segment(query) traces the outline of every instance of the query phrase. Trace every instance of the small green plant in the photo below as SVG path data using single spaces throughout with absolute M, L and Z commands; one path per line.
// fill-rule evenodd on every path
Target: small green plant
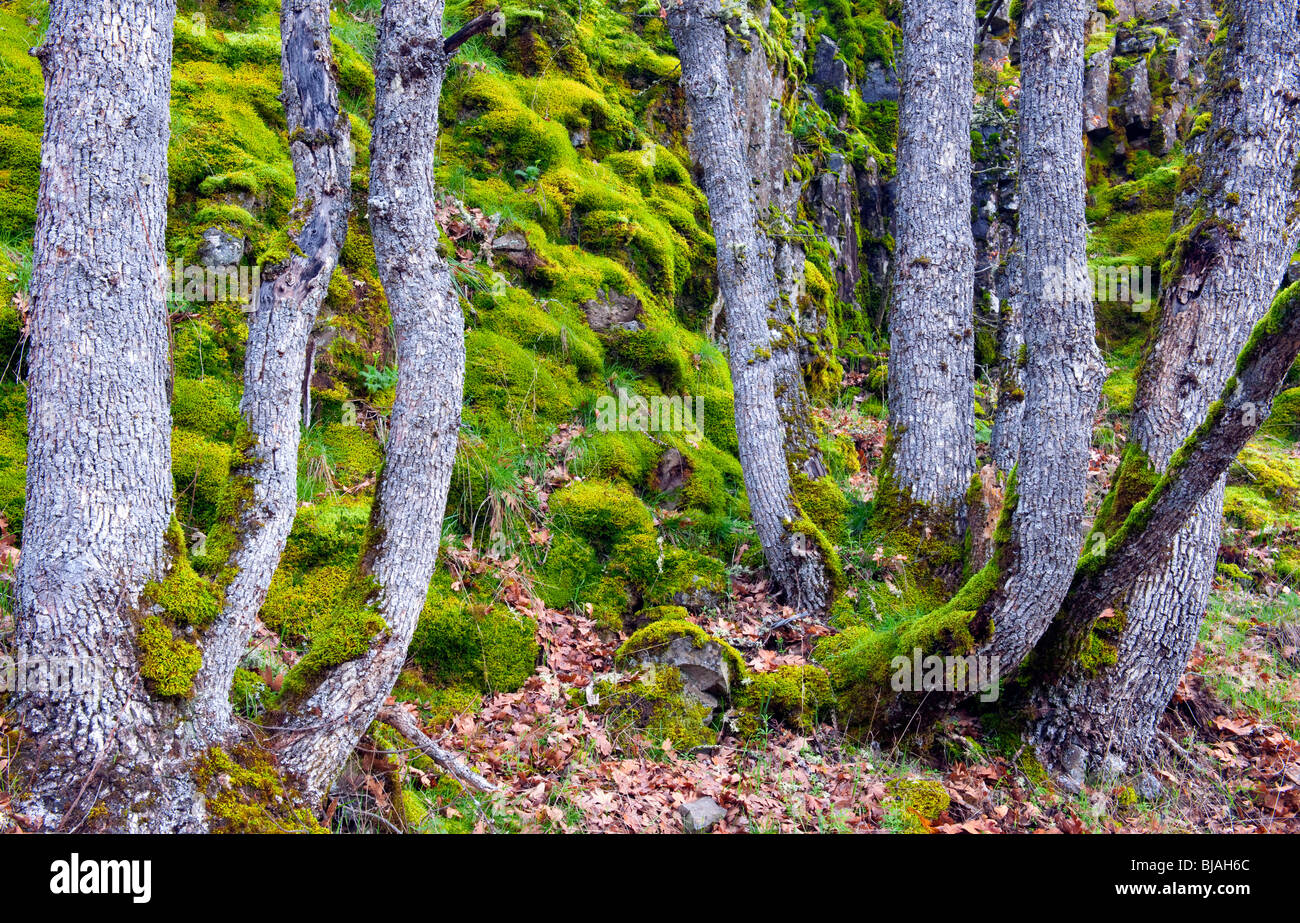
M 524 168 L 515 170 L 515 175 L 520 181 L 529 185 L 534 185 L 540 176 L 541 172 L 539 165 L 535 163 Z
M 398 368 L 394 366 L 386 366 L 382 369 L 372 365 L 368 365 L 363 368 L 361 373 L 364 385 L 369 393 L 373 394 L 396 386 L 398 378 Z

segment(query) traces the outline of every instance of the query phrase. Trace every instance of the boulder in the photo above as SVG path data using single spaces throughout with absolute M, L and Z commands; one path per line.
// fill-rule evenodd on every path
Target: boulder
M 1083 103 L 1083 125 L 1085 132 L 1097 136 L 1105 136 L 1110 130 L 1108 115 L 1108 93 L 1112 54 L 1110 48 L 1096 53 L 1087 62 L 1085 73 L 1085 81 Z
M 210 227 L 202 232 L 197 252 L 198 258 L 202 265 L 209 268 L 225 267 L 237 265 L 243 259 L 245 247 L 243 237 L 237 238 L 216 227 Z
M 726 810 L 710 797 L 705 797 L 679 805 L 678 811 L 682 818 L 685 832 L 690 833 L 702 833 L 707 832 L 726 817 Z
M 711 637 L 695 624 L 684 619 L 666 618 L 655 621 L 634 633 L 616 653 L 616 663 L 621 668 L 634 666 L 640 669 L 674 668 L 681 674 L 684 697 L 711 708 L 717 708 L 721 701 L 730 696 L 732 682 L 738 680 L 743 673 L 744 665 L 738 653 L 728 645 Z
M 598 289 L 597 298 L 583 302 L 581 306 L 585 312 L 589 326 L 595 331 L 601 332 L 617 328 L 629 330 L 641 330 L 643 326 L 638 319 L 642 311 L 642 305 L 638 297 Z

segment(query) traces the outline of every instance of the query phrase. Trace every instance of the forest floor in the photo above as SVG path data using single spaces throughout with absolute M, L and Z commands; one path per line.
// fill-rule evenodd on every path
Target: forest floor
M 717 721 L 717 743 L 687 752 L 641 737 L 598 709 L 594 688 L 603 679 L 629 679 L 615 674 L 617 639 L 580 614 L 547 608 L 533 593 L 527 574 L 515 565 L 479 554 L 467 545 L 450 553 L 453 568 L 497 572 L 512 606 L 537 618 L 542 665 L 521 690 L 487 698 L 480 709 L 453 716 L 429 732 L 483 770 L 502 790 L 490 796 L 473 796 L 408 762 L 409 754 L 378 745 L 355 769 L 342 808 L 361 809 L 351 823 L 365 827 L 365 815 L 384 808 L 396 779 L 420 800 L 420 813 L 406 825 L 412 830 L 674 832 L 684 829 L 678 806 L 707 796 L 727 811 L 719 832 L 1300 832 L 1300 598 L 1288 581 L 1262 580 L 1246 591 L 1234 579 L 1217 583 L 1197 647 L 1160 726 L 1150 762 L 1135 775 L 1093 782 L 1079 793 L 1061 789 L 996 712 L 955 712 L 924 738 L 888 746 L 855 740 L 832 721 L 796 731 L 771 721 L 761 737 L 742 737 L 730 712 Z M 740 650 L 754 674 L 807 663 L 813 644 L 832 630 L 814 622 L 783 622 L 793 613 L 774 601 L 762 576 L 738 571 L 723 608 L 695 619 L 708 633 Z M 882 422 L 850 414 L 826 421 L 832 430 L 851 429 L 863 457 L 863 472 L 873 470 L 884 435 Z M 919 780 L 941 784 L 948 806 L 923 818 L 900 795 Z M 1090 492 L 1098 503 L 1118 459 L 1119 445 L 1094 451 Z M 865 472 L 855 485 L 866 498 L 875 488 Z M 1229 526 L 1224 543 L 1246 542 Z M 875 578 L 889 582 L 889 560 Z

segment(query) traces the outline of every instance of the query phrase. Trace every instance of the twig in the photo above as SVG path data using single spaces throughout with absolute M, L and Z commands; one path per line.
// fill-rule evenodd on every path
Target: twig
M 377 715 L 377 719 L 393 728 L 406 738 L 446 771 L 467 786 L 481 792 L 496 792 L 497 787 L 464 764 L 456 755 L 442 748 L 422 731 L 411 714 L 403 709 L 391 706 L 381 708 Z
M 451 56 L 469 39 L 490 29 L 500 20 L 504 19 L 503 13 L 498 7 L 479 15 L 472 19 L 444 41 L 443 50 L 447 56 Z
M 1194 756 L 1172 738 L 1167 732 L 1158 730 L 1157 737 L 1170 748 L 1173 752 L 1179 756 L 1193 769 L 1205 775 L 1217 778 L 1217 774 L 1201 764 Z

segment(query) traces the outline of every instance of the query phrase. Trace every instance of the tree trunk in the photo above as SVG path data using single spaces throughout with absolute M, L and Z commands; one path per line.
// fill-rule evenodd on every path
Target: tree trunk
M 1143 364 L 1132 430 L 1134 446 L 1117 476 L 1166 473 L 1177 449 L 1192 433 L 1228 379 L 1249 330 L 1265 311 L 1296 245 L 1294 173 L 1300 136 L 1300 5 L 1293 1 L 1270 4 L 1232 2 L 1225 11 L 1227 33 L 1210 126 L 1193 168 L 1200 176 L 1179 202 L 1179 239 L 1163 272 L 1159 332 Z M 1177 522 L 1156 544 L 1159 553 L 1111 591 L 1085 598 L 1078 586 L 1072 591 L 1052 662 L 1065 673 L 1040 692 L 1052 712 L 1035 731 L 1044 754 L 1077 785 L 1088 768 L 1119 768 L 1143 752 L 1191 654 L 1212 582 L 1221 526 L 1224 480 L 1219 476 L 1185 522 Z M 1108 619 L 1091 642 L 1107 656 L 1060 665 L 1060 650 L 1074 652 L 1093 621 L 1109 607 L 1123 619 Z M 1094 535 L 1110 568 L 1114 536 Z M 1109 522 L 1122 522 L 1128 509 L 1117 509 Z M 1136 500 L 1114 497 L 1111 504 Z
M 791 606 L 802 611 L 825 612 L 834 596 L 831 550 L 814 527 L 800 517 L 791 493 L 791 479 L 783 448 L 785 431 L 775 399 L 776 369 L 771 353 L 780 333 L 769 328 L 768 319 L 778 298 L 771 245 L 758 226 L 758 216 L 727 64 L 724 15 L 719 0 L 688 0 L 668 8 L 668 26 L 678 52 L 691 124 L 690 149 L 700 168 L 716 240 L 719 289 L 727 307 L 727 330 L 741 462 L 753 519 L 772 576 Z
M 964 500 L 975 469 L 974 430 L 974 245 L 971 226 L 970 136 L 973 101 L 974 0 L 916 0 L 903 4 L 895 232 L 896 245 L 889 327 L 889 449 L 881 498 L 897 493 L 898 510 L 885 511 L 897 524 L 922 534 L 928 526 L 939 541 L 959 540 L 964 521 Z
M 377 488 L 370 538 L 361 563 L 362 574 L 373 577 L 378 589 L 374 605 L 386 625 L 361 656 L 330 669 L 285 723 L 287 729 L 275 743 L 283 768 L 299 780 L 308 799 L 322 798 L 395 684 L 426 598 L 436 559 L 460 421 L 464 372 L 464 322 L 447 264 L 440 255 L 434 179 L 440 94 L 448 59 L 442 35 L 443 0 L 385 0 L 380 22 L 376 60 L 376 106 L 373 132 L 369 211 L 380 275 L 392 313 L 399 372 L 383 471 Z
M 815 479 L 827 473 L 813 425 L 801 356 L 803 321 L 800 302 L 805 282 L 805 252 L 792 233 L 802 187 L 790 177 L 796 175 L 793 140 L 785 121 L 783 108 L 790 78 L 780 61 L 770 61 L 761 42 L 750 32 L 747 43 L 731 37 L 727 43 L 729 72 L 736 99 L 736 111 L 740 113 L 749 174 L 756 178 L 755 197 L 756 212 L 773 232 L 769 235 L 773 253 L 773 266 L 778 296 L 771 304 L 770 325 L 779 335 L 771 347 L 776 402 L 784 428 L 785 453 L 790 469 Z M 770 5 L 766 6 L 764 19 L 770 22 Z
M 203 667 L 196 678 L 191 710 L 197 726 L 212 743 L 228 739 L 234 730 L 229 695 L 234 674 L 246 648 L 293 523 L 297 507 L 297 469 L 303 385 L 307 372 L 309 339 L 345 239 L 351 195 L 352 145 L 348 115 L 339 106 L 331 49 L 328 0 L 284 0 L 281 11 L 283 98 L 298 197 L 290 222 L 295 246 L 288 260 L 264 273 L 248 335 L 242 412 L 248 425 L 234 473 L 236 490 L 244 495 L 220 528 L 234 544 L 228 563 L 223 613 L 203 636 Z
M 42 662 L 85 669 L 96 681 L 63 691 L 28 690 L 16 703 L 28 739 L 24 747 L 25 810 L 49 828 L 74 829 L 96 801 L 109 806 L 126 830 L 187 817 L 193 801 L 157 783 L 155 768 L 164 761 L 173 738 L 165 719 L 174 706 L 155 700 L 141 678 L 137 642 L 142 589 L 165 572 L 169 556 L 165 537 L 174 502 L 170 467 L 169 352 L 165 242 L 173 0 L 54 0 L 46 42 L 37 51 L 45 76 L 45 117 L 32 290 L 27 497 L 16 601 L 18 658 L 34 669 Z
M 1049 625 L 1069 587 L 1080 548 L 1092 423 L 1105 370 L 1096 343 L 1091 289 L 1086 284 L 1086 237 L 1082 138 L 1078 121 L 1082 105 L 1085 23 L 1092 7 L 1087 0 L 1027 0 L 1021 22 L 1022 64 L 1020 110 L 1021 167 L 1019 232 L 1022 251 L 1022 325 L 1025 395 L 1016 478 L 1016 499 L 1009 542 L 999 553 L 1000 582 L 992 612 L 993 635 L 979 653 L 999 657 L 1004 674 L 1025 657 Z

